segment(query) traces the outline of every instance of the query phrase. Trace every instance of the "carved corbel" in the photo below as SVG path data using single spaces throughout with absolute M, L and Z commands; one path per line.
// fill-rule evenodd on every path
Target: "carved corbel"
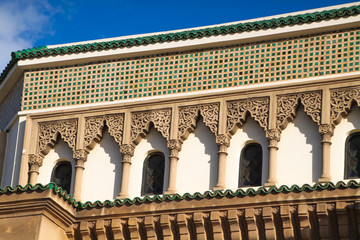
M 170 151 L 170 157 L 169 155 L 170 159 L 172 157 L 178 158 L 178 154 L 181 149 L 182 143 L 180 140 L 174 139 L 172 139 L 167 142 L 167 146 Z
M 269 141 L 270 145 L 275 144 L 275 147 L 277 147 L 277 142 L 281 141 L 280 140 L 281 131 L 278 129 L 268 129 L 270 130 L 266 130 L 266 137 Z
M 124 144 L 126 145 L 121 145 L 120 148 L 120 152 L 123 156 L 123 161 L 121 162 L 126 163 L 130 163 L 131 165 L 131 158 L 134 154 L 135 146 L 132 144 Z
M 29 173 L 29 183 L 33 185 L 35 185 L 37 182 L 37 177 L 39 173 L 39 168 L 42 166 L 43 162 L 43 157 L 39 155 L 33 154 L 29 154 L 28 157 L 28 162 L 30 166 Z
M 226 134 L 221 134 L 217 136 L 216 137 L 216 142 L 219 147 L 219 149 L 218 153 L 223 153 L 227 154 L 227 149 L 230 145 L 230 137 Z
M 333 136 L 334 132 L 334 126 L 331 124 L 321 124 L 319 127 L 319 132 L 323 137 L 323 141 L 326 141 L 331 143 L 331 137 Z
M 79 167 L 84 168 L 84 163 L 87 161 L 88 151 L 87 151 L 83 149 L 78 149 L 74 151 L 73 156 L 73 157 L 76 162 L 76 166 L 74 167 Z

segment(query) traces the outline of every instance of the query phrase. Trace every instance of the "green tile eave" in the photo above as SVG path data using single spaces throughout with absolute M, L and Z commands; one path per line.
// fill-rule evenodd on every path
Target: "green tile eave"
M 203 193 L 196 192 L 195 194 L 186 193 L 182 195 L 178 194 L 168 195 L 167 194 L 141 197 L 136 197 L 132 199 L 128 198 L 124 199 L 125 200 L 116 199 L 112 201 L 108 200 L 103 201 L 87 202 L 83 203 L 74 199 L 73 197 L 60 187 L 59 187 L 54 183 L 50 183 L 46 185 L 38 184 L 34 185 L 28 184 L 24 186 L 19 185 L 15 187 L 6 186 L 6 187 L 0 189 L 0 198 L 5 197 L 10 194 L 16 194 L 38 192 L 42 192 L 48 190 L 52 190 L 53 194 L 57 195 L 60 197 L 74 208 L 79 210 L 84 209 L 116 207 L 144 204 L 144 203 L 177 201 L 187 200 L 187 201 L 203 199 L 224 198 L 232 198 L 236 197 L 240 198 L 259 195 L 265 196 L 269 194 L 284 194 L 292 192 L 296 193 L 320 191 L 330 191 L 338 189 L 347 189 L 349 188 L 356 189 L 360 188 L 360 183 L 354 180 L 347 182 L 340 181 L 335 184 L 331 182 L 323 183 L 316 183 L 312 186 L 305 184 L 301 186 L 293 185 L 290 187 L 283 185 L 279 187 L 260 187 L 256 189 L 252 188 L 243 189 L 219 191 L 207 191 Z
M 200 39 L 206 37 L 223 35 L 267 29 L 307 23 L 318 22 L 332 19 L 336 19 L 359 15 L 360 13 L 360 5 L 359 5 L 342 8 L 322 11 L 270 19 L 266 20 L 234 24 L 193 30 L 187 30 L 178 32 L 154 35 L 146 36 L 137 38 L 133 38 L 118 40 L 75 45 L 52 48 L 48 48 L 45 46 L 27 49 L 16 51 L 11 53 L 12 58 L 0 76 L 0 85 L 7 75 L 18 60 L 44 57 L 94 51 L 98 51 L 136 46 L 175 41 L 191 39 Z

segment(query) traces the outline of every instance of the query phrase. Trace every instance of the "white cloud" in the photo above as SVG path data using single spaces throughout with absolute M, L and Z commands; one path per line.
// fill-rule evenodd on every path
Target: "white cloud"
M 2 0 L 0 3 L 0 74 L 6 65 L 11 59 L 10 55 L 12 51 L 33 47 L 34 42 L 46 34 L 51 34 L 50 18 L 56 13 L 55 9 L 45 0 Z

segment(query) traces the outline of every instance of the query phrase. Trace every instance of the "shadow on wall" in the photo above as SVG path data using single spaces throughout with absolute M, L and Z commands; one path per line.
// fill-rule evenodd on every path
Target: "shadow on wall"
M 110 163 L 114 165 L 113 172 L 112 170 L 114 176 L 113 193 L 113 200 L 117 197 L 120 192 L 121 185 L 122 167 L 122 154 L 120 153 L 120 149 L 119 145 L 115 141 L 109 134 L 106 130 L 103 135 L 103 139 L 100 143 L 100 148 L 103 148 L 105 152 L 110 158 Z
M 208 162 L 208 167 L 210 168 L 209 181 L 209 189 L 207 190 L 212 190 L 216 185 L 217 183 L 218 167 L 218 156 L 217 152 L 218 150 L 218 146 L 216 143 L 216 139 L 214 133 L 211 132 L 208 127 L 207 128 L 203 122 L 203 121 L 202 117 L 198 119 L 197 126 L 194 132 L 194 136 L 204 145 L 205 155 L 207 155 L 209 159 Z M 195 161 L 199 159 L 193 159 Z
M 312 181 L 317 182 L 321 175 L 322 167 L 322 147 L 321 143 L 322 139 L 317 124 L 305 113 L 302 105 L 297 111 L 297 115 L 294 121 L 294 126 L 299 129 L 299 131 L 305 135 L 306 139 L 306 144 L 310 145 L 312 149 L 310 152 L 312 156 Z

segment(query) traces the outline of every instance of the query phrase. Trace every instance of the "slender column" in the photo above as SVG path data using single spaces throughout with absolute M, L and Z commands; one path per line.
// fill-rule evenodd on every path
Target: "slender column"
M 331 181 L 330 168 L 330 155 L 331 137 L 333 136 L 334 128 L 331 124 L 321 124 L 319 127 L 319 131 L 322 136 L 323 139 L 321 143 L 322 143 L 322 172 L 321 176 L 318 181 L 321 182 L 327 182 Z
M 81 195 L 82 183 L 84 167 L 84 163 L 87 161 L 87 157 L 88 153 L 86 150 L 80 149 L 79 150 L 75 150 L 73 157 L 76 162 L 75 169 L 74 191 L 74 195 L 73 193 L 74 199 L 76 199 L 77 201 L 81 201 Z
M 43 157 L 42 157 L 38 155 L 33 154 L 29 154 L 28 157 L 28 162 L 30 166 L 29 171 L 29 182 L 31 185 L 35 185 L 37 183 L 37 179 L 39 174 L 39 169 L 42 165 L 43 161 Z
M 165 194 L 175 194 L 177 191 L 176 185 L 177 169 L 177 163 L 179 159 L 178 155 L 180 150 L 181 150 L 181 143 L 180 141 L 176 139 L 173 139 L 168 141 L 168 147 L 170 151 L 170 157 L 169 155 L 170 163 L 169 180 L 168 184 L 168 188 L 165 192 Z
M 271 129 L 266 131 L 266 138 L 268 139 L 269 143 L 268 150 L 269 148 L 269 162 L 268 175 L 268 179 L 266 183 L 265 184 L 266 187 L 275 186 L 277 183 L 276 173 L 277 161 L 277 157 L 278 143 L 280 139 L 280 131 L 277 129 Z
M 225 134 L 221 134 L 216 137 L 216 143 L 217 143 L 219 147 L 218 156 L 218 174 L 217 185 L 212 189 L 215 190 L 225 190 L 226 188 L 226 182 L 225 178 L 226 174 L 226 159 L 228 154 L 227 151 L 228 146 L 229 148 L 230 142 L 230 137 Z
M 131 163 L 131 159 L 134 154 L 134 145 L 130 144 L 125 144 L 127 145 L 121 145 L 120 147 L 120 151 L 123 156 L 122 165 L 122 176 L 121 191 L 118 196 L 118 198 L 123 199 L 127 198 L 129 195 L 128 190 L 129 190 L 130 170 Z

